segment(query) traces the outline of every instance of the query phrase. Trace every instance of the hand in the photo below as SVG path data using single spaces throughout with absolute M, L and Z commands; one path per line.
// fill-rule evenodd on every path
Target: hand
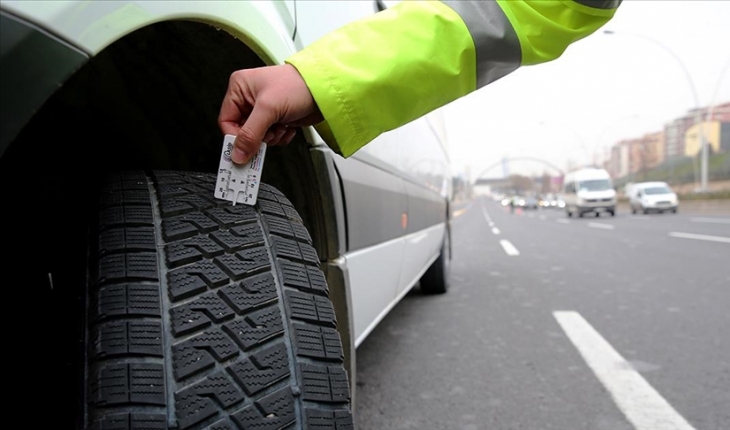
M 221 107 L 218 122 L 223 133 L 236 135 L 235 142 L 231 158 L 236 163 L 241 164 L 247 162 L 258 149 L 262 141 L 270 145 L 284 145 L 290 143 L 296 134 L 295 127 L 309 126 L 322 122 L 323 118 L 306 84 L 297 70 L 292 65 L 282 65 L 240 70 L 231 75 L 228 88 Z

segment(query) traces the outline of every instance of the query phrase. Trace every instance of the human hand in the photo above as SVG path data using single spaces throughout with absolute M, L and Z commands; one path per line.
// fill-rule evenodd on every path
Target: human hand
M 281 65 L 235 71 L 231 76 L 228 89 L 223 100 L 218 120 L 219 126 L 224 134 L 237 135 L 231 157 L 234 163 L 241 164 L 247 162 L 258 149 L 262 141 L 270 145 L 284 145 L 290 143 L 296 132 L 294 127 L 310 126 L 321 122 L 323 118 L 306 84 L 295 67 L 287 64 Z

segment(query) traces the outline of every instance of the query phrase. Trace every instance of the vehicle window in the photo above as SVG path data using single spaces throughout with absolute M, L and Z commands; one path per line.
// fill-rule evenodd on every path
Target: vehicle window
M 672 192 L 669 188 L 661 186 L 656 187 L 647 188 L 644 190 L 644 194 L 648 195 L 667 194 L 672 193 Z
M 597 179 L 595 180 L 580 181 L 578 187 L 579 191 L 601 191 L 608 190 L 612 188 L 609 180 L 605 179 Z

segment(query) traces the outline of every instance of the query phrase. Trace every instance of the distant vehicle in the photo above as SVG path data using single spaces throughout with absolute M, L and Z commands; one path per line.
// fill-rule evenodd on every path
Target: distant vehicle
M 527 209 L 537 210 L 539 206 L 538 204 L 538 200 L 536 198 L 532 197 L 525 197 L 520 199 L 520 207 Z
M 629 204 L 633 214 L 640 212 L 646 214 L 652 211 L 659 213 L 666 212 L 676 213 L 678 209 L 678 200 L 677 196 L 665 182 L 645 182 L 641 183 L 633 184 L 629 198 Z
M 553 194 L 546 194 L 541 200 L 540 198 L 539 204 L 541 207 L 548 208 L 558 208 L 558 197 Z
M 571 217 L 575 214 L 582 218 L 586 213 L 594 213 L 597 217 L 602 212 L 606 212 L 615 217 L 616 199 L 616 194 L 609 174 L 605 169 L 585 168 L 568 173 L 565 177 L 563 187 L 563 198 L 567 215 Z

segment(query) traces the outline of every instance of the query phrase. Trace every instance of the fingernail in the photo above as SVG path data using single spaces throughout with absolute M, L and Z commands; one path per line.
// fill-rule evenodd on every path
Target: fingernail
M 231 158 L 233 162 L 237 164 L 241 164 L 245 162 L 247 158 L 247 156 L 246 152 L 240 149 L 239 147 L 235 146 L 232 153 Z
M 270 131 L 268 131 L 265 135 L 263 139 L 263 141 L 267 143 L 270 141 L 274 138 L 274 133 Z

